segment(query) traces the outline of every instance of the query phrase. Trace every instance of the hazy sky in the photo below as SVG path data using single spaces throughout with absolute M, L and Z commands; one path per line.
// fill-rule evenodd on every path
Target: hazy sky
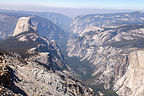
M 15 5 L 31 5 L 38 6 L 53 7 L 62 7 L 77 8 L 101 8 L 108 9 L 106 8 L 113 9 L 111 8 L 120 9 L 139 9 L 143 10 L 144 8 L 144 0 L 0 0 L 0 4 L 2 5 L 2 4 L 6 5 L 7 4 L 12 5 L 10 4 Z
M 144 9 L 144 0 L 0 0 L 0 9 L 13 10 L 28 11 L 45 12 L 52 12 L 59 13 L 72 17 L 80 15 L 90 14 L 113 13 L 117 12 L 134 11 L 143 11 Z

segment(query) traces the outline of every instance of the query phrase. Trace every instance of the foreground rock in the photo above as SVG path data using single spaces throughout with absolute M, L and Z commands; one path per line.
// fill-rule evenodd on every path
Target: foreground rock
M 47 53 L 39 53 L 33 57 L 33 56 L 30 58 L 26 58 L 25 60 L 20 57 L 19 57 L 18 53 L 17 55 L 12 54 L 8 55 L 5 54 L 5 58 L 3 59 L 8 63 L 4 63 L 9 67 L 9 74 L 5 73 L 1 76 L 1 79 L 3 79 L 2 85 L 5 84 L 4 86 L 10 86 L 9 89 L 10 87 L 12 91 L 25 96 L 35 96 L 39 95 L 50 96 L 48 95 L 57 96 L 57 95 L 64 96 L 93 96 L 93 92 L 92 92 L 79 81 L 73 77 L 69 74 L 68 70 L 58 70 L 58 68 L 54 69 L 51 68 L 55 68 L 50 64 L 54 64 L 58 62 L 54 61 L 41 61 L 42 59 L 40 58 L 45 58 L 50 59 L 49 54 Z M 11 82 L 16 86 L 8 85 L 10 81 Z M 11 92 L 8 93 L 12 94 Z M 9 76 L 10 74 L 11 76 L 11 77 Z M 13 79 L 12 80 L 12 81 L 9 80 Z M 6 74 L 8 75 L 3 75 Z M 8 77 L 3 77 L 6 76 Z M 1 89 L 4 90 L 6 89 Z M 3 52 L 2 50 L 1 52 Z M 5 94 L 7 94 L 6 92 Z

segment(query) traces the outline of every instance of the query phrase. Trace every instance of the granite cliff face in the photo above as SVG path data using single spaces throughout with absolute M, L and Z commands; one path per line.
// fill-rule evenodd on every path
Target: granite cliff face
M 91 89 L 90 89 L 77 79 L 75 78 L 74 74 L 68 66 L 66 65 L 63 57 L 60 50 L 54 40 L 48 41 L 46 38 L 39 36 L 35 30 L 35 27 L 31 24 L 30 17 L 24 17 L 20 18 L 17 24 L 17 26 L 13 35 L 14 37 L 8 39 L 0 42 L 4 46 L 0 48 L 4 50 L 0 51 L 3 63 L 3 64 L 0 65 L 4 65 L 8 66 L 8 71 L 10 76 L 5 78 L 8 78 L 12 84 L 12 85 L 7 87 L 13 92 L 8 94 L 19 94 L 25 96 L 55 96 L 94 96 L 94 94 Z M 7 85 L 3 85 L 3 83 L 0 84 L 6 89 Z M 10 50 L 8 51 L 3 51 L 5 50 Z M 24 45 L 19 45 L 22 44 Z
M 91 74 L 88 75 L 86 82 L 89 86 L 93 86 L 96 90 L 95 86 L 99 86 L 103 85 L 105 89 L 112 90 L 113 90 L 119 94 L 117 95 L 128 96 L 142 96 L 143 92 L 143 88 L 140 88 L 139 84 L 140 85 L 142 81 L 143 75 L 142 75 L 140 70 L 142 66 L 136 67 L 136 66 L 144 64 L 142 62 L 142 57 L 143 52 L 142 51 L 138 51 L 138 54 L 142 56 L 136 57 L 138 56 L 134 55 L 135 51 L 143 49 L 144 47 L 144 28 L 143 23 L 144 23 L 140 14 L 144 14 L 143 13 L 139 13 L 135 12 L 137 13 L 131 13 L 107 15 L 91 15 L 79 17 L 78 16 L 79 20 L 77 19 L 73 22 L 77 23 L 72 25 L 76 27 L 75 29 L 74 27 L 74 33 L 76 33 L 69 41 L 68 39 L 67 48 L 68 56 L 71 57 L 75 57 L 80 58 L 80 61 L 88 60 L 89 62 L 93 67 L 91 67 Z M 137 79 L 133 85 L 132 83 L 134 79 L 134 78 L 138 78 L 138 81 Z M 90 72 L 88 71 L 83 70 L 82 72 L 86 74 Z M 135 77 L 136 73 L 138 74 L 139 78 L 137 76 Z M 95 91 L 101 91 L 103 90 L 99 89 Z M 140 58 L 140 59 L 141 60 L 136 60 L 136 58 Z M 137 63 L 135 63 L 140 61 L 141 63 L 142 64 Z M 131 67 L 134 65 L 135 64 L 135 67 Z M 127 18 L 130 17 L 130 20 Z M 96 23 L 101 23 L 99 24 Z
M 31 31 L 36 32 L 37 31 L 36 27 L 34 28 L 31 23 L 31 18 L 29 17 L 21 17 L 18 21 L 17 25 L 13 34 L 13 36 L 15 36 L 23 32 L 30 32 Z
M 115 86 L 115 90 L 118 90 L 119 95 L 126 96 L 143 96 L 144 94 L 144 89 L 143 82 L 144 74 L 143 76 L 144 72 L 143 70 L 144 66 L 144 52 L 143 50 L 139 50 L 137 51 L 131 52 L 128 57 L 128 59 L 129 65 L 127 70 L 123 77 L 122 77 L 119 79 L 118 80 L 115 85 L 114 88 Z

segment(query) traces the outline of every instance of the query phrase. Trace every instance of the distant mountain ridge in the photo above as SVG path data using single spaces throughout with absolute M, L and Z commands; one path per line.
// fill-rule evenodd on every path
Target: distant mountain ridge
M 69 17 L 59 13 L 47 12 L 39 12 L 25 11 L 21 11 L 7 10 L 0 10 L 1 13 L 7 13 L 22 14 L 28 14 L 35 15 L 45 18 L 49 20 L 53 23 L 59 26 L 60 27 L 62 27 L 60 28 L 66 31 L 70 32 L 69 28 L 70 30 L 70 25 L 72 21 L 72 18 Z
M 83 16 L 79 16 L 73 20 L 72 27 L 73 28 L 73 32 L 77 34 L 78 32 L 78 34 L 82 32 L 85 28 L 92 26 L 101 27 L 99 28 L 104 27 L 114 27 L 122 25 L 133 24 L 144 24 L 144 13 L 142 12 L 129 12 L 127 13 L 121 13 L 105 14 L 92 14 Z

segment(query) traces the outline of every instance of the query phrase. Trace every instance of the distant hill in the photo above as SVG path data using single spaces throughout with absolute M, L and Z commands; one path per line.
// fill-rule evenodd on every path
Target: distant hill
M 82 16 L 79 16 L 73 20 L 72 27 L 74 33 L 78 34 L 85 30 L 85 28 L 93 26 L 102 28 L 105 27 L 115 27 L 128 24 L 144 24 L 144 13 L 142 12 L 124 12 L 126 13 L 121 13 L 105 14 L 90 14 Z

